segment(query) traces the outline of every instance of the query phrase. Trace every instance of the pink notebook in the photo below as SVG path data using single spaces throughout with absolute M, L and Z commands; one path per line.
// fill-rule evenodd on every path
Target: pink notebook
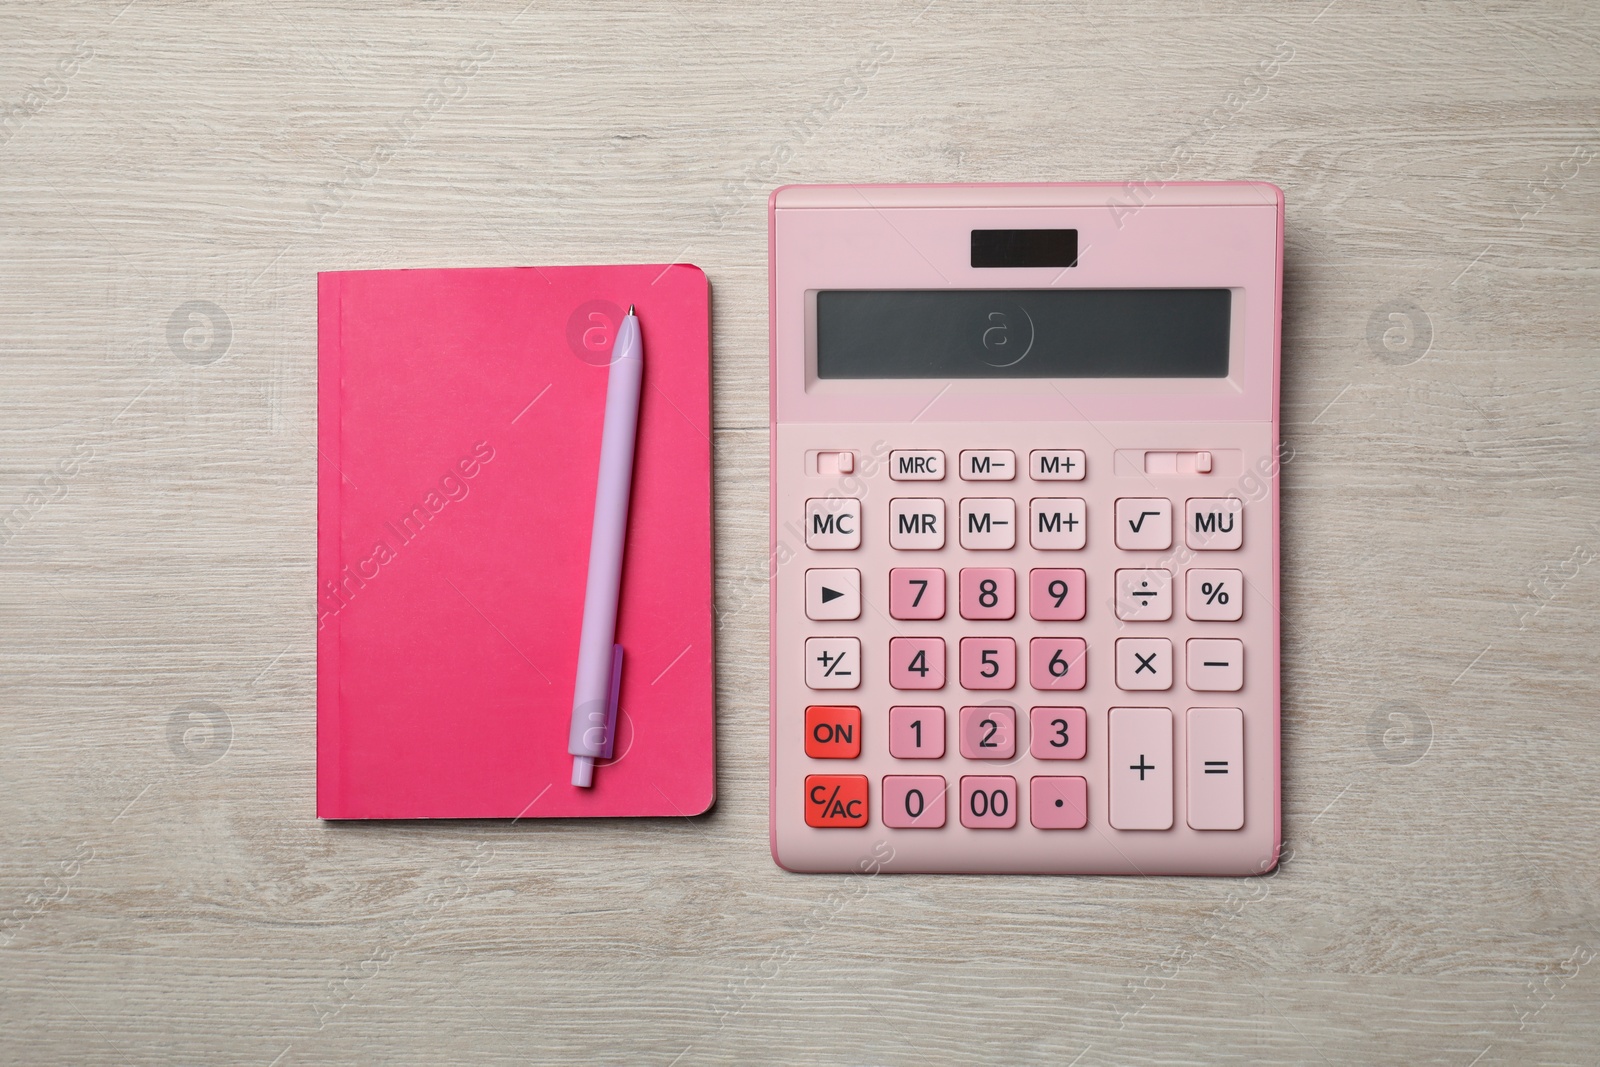
M 695 815 L 714 801 L 714 761 L 708 284 L 702 271 L 686 264 L 592 267 L 354 271 L 319 275 L 318 816 L 329 819 L 496 818 Z M 625 650 L 615 757 L 597 764 L 593 789 L 573 788 L 567 745 L 612 331 L 630 302 L 638 307 L 647 358 L 617 639 Z

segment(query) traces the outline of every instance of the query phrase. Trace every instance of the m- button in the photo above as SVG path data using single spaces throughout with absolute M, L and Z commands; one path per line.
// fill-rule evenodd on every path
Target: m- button
M 1010 450 L 964 450 L 959 455 L 960 476 L 963 480 L 976 481 L 1009 481 L 1015 479 L 1016 469 L 1015 453 Z

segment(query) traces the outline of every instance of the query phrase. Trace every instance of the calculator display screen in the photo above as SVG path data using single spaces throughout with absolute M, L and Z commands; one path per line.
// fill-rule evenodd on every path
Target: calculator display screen
M 823 379 L 1074 378 L 1116 377 L 1222 378 L 1228 376 L 1231 290 L 1217 289 L 823 290 L 816 292 L 817 377 Z

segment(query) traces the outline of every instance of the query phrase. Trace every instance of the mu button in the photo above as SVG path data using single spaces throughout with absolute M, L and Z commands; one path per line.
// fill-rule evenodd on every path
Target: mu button
M 805 780 L 805 823 L 813 828 L 848 828 L 865 826 L 868 820 L 868 779 L 862 775 L 808 775 Z
M 859 756 L 861 748 L 861 710 L 854 706 L 807 706 L 805 714 L 805 752 L 808 757 L 819 759 L 853 759 Z

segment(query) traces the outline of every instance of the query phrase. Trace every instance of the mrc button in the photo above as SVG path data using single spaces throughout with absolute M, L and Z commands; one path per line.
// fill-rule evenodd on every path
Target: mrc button
M 853 759 L 859 756 L 861 747 L 861 710 L 855 706 L 807 706 L 805 714 L 805 752 L 808 757 L 819 759 Z
M 868 820 L 868 781 L 865 775 L 808 775 L 805 780 L 805 823 L 813 828 L 848 828 L 865 826 Z

